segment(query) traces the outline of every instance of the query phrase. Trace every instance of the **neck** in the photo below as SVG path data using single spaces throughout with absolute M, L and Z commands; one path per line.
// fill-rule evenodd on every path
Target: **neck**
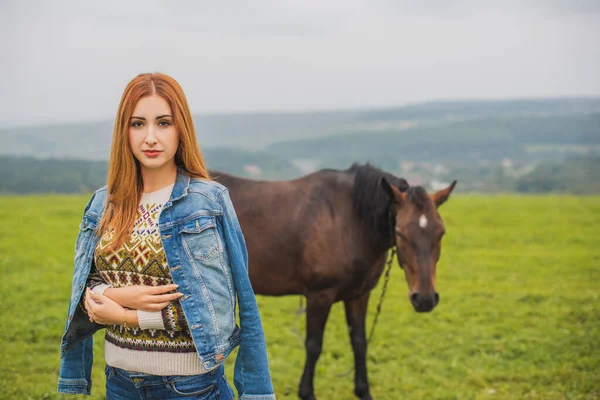
M 153 192 L 174 183 L 177 177 L 177 168 L 174 162 L 173 164 L 163 166 L 162 168 L 156 169 L 150 169 L 141 167 L 141 172 L 143 184 L 143 192 L 146 193 Z

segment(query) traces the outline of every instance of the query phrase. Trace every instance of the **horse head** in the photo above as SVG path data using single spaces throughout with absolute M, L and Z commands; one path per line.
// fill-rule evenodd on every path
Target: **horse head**
M 446 188 L 430 195 L 421 186 L 409 187 L 406 191 L 402 191 L 387 182 L 386 178 L 382 178 L 382 186 L 393 202 L 392 210 L 395 214 L 395 220 L 394 233 L 399 265 L 404 269 L 409 291 L 409 298 L 416 312 L 430 312 L 439 302 L 440 298 L 436 288 L 436 266 L 441 254 L 442 238 L 445 232 L 443 221 L 437 209 L 448 199 L 456 184 L 456 180 Z

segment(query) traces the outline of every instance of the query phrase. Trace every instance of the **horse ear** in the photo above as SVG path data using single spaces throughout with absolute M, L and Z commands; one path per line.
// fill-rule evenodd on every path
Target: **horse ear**
M 457 182 L 455 179 L 451 184 L 450 186 L 437 192 L 432 196 L 434 202 L 436 206 L 436 208 L 442 205 L 449 197 L 455 186 Z
M 404 178 L 400 178 L 400 183 L 399 181 L 398 189 L 402 192 L 406 192 L 410 186 L 408 182 Z
M 385 177 L 381 177 L 381 185 L 385 193 L 397 204 L 401 204 L 403 200 L 403 195 L 398 188 L 394 187 L 394 186 L 389 184 L 389 183 Z

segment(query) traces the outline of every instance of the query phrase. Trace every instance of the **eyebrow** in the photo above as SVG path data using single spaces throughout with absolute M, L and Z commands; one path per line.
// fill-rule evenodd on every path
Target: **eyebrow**
M 161 119 L 167 117 L 172 117 L 171 115 L 167 114 L 158 116 L 155 118 L 156 120 Z M 131 119 L 136 119 L 145 120 L 147 119 L 143 117 L 133 116 L 132 115 Z

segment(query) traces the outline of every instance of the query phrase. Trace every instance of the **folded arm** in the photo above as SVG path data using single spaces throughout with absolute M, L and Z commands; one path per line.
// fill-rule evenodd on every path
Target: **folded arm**
M 129 311 L 128 315 L 128 326 L 138 326 L 142 329 L 181 330 L 186 327 L 185 318 L 178 299 L 184 295 L 178 292 L 172 293 L 178 286 L 174 284 L 156 286 L 136 285 L 116 288 L 108 283 L 97 269 L 93 263 L 91 272 L 88 277 L 86 285 L 90 290 L 111 300 Z M 82 307 L 84 304 L 85 298 L 82 299 Z M 89 313 L 88 306 L 85 310 Z

